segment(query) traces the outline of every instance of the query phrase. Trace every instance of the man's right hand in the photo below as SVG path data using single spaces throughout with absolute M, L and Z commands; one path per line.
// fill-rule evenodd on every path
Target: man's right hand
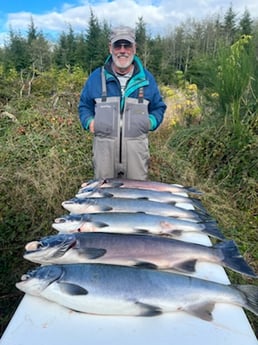
M 93 119 L 90 123 L 89 127 L 89 131 L 92 133 L 94 133 L 94 121 Z

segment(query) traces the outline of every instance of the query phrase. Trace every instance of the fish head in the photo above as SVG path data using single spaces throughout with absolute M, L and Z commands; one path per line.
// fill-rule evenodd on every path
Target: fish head
M 46 266 L 41 266 L 35 269 L 29 271 L 21 277 L 21 281 L 16 283 L 16 287 L 23 292 L 28 293 L 35 296 L 39 296 L 43 290 L 44 290 L 52 283 L 59 279 L 63 275 L 63 270 L 61 266 L 53 265 Z
M 33 241 L 28 243 L 25 248 L 24 258 L 33 262 L 40 263 L 47 263 L 52 261 L 63 256 L 70 249 L 76 245 L 77 241 L 75 235 L 71 234 L 60 234 L 56 235 L 50 236 L 42 238 L 38 241 Z
M 80 189 L 76 195 L 76 198 L 82 198 L 99 197 L 103 197 L 103 192 L 102 194 L 101 188 L 97 188 L 97 187 L 94 188 L 90 187 L 87 187 Z
M 81 189 L 79 191 L 83 188 L 92 188 L 99 187 L 106 181 L 103 179 L 94 179 L 90 180 L 86 182 L 85 182 L 81 185 Z
M 79 231 L 80 231 L 80 229 L 87 220 L 90 217 L 86 215 L 88 214 L 82 216 L 81 214 L 68 214 L 70 215 L 66 215 L 56 218 L 53 224 L 52 223 L 52 227 L 58 231 L 68 233 Z
M 76 197 L 69 200 L 67 200 L 62 202 L 62 206 L 70 212 L 73 213 L 83 213 L 98 212 L 100 208 L 100 207 L 97 202 L 97 201 L 91 198 L 76 198 Z

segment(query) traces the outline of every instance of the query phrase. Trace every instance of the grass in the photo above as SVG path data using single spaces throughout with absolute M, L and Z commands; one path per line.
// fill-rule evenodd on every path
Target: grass
M 17 122 L 7 118 L 0 118 L 0 141 L 2 149 L 0 153 L 0 245 L 1 253 L 0 272 L 1 276 L 0 285 L 0 334 L 2 334 L 14 312 L 23 294 L 15 288 L 15 284 L 32 264 L 23 259 L 22 255 L 25 243 L 36 238 L 55 233 L 51 226 L 53 219 L 65 213 L 61 205 L 62 201 L 74 196 L 82 182 L 89 180 L 93 177 L 91 157 L 92 136 L 84 132 L 79 125 L 76 109 L 69 109 L 66 104 L 59 104 L 55 110 L 45 101 L 36 100 L 23 108 L 14 107 L 8 110 L 16 116 Z M 189 160 L 179 148 L 184 145 L 184 141 L 178 142 L 178 146 L 171 147 L 171 139 L 178 134 L 164 123 L 160 129 L 150 135 L 150 141 L 151 161 L 149 173 L 149 179 L 170 183 L 176 183 L 194 186 L 205 193 L 202 199 L 204 205 L 208 211 L 218 222 L 225 236 L 236 241 L 242 254 L 254 269 L 258 273 L 257 228 L 258 222 L 255 216 L 255 206 L 258 200 L 253 197 L 248 208 L 242 206 L 246 197 L 244 190 L 239 192 L 235 189 L 227 188 L 214 180 L 212 176 L 205 177 L 199 173 L 198 166 Z M 232 282 L 257 284 L 256 281 L 228 272 Z M 250 322 L 257 335 L 258 326 L 256 318 L 247 312 Z

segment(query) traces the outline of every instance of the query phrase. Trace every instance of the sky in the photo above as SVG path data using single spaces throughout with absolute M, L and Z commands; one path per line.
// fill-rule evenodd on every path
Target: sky
M 37 30 L 42 32 L 47 39 L 51 40 L 58 36 L 61 32 L 66 32 L 70 25 L 75 32 L 82 32 L 87 29 L 87 23 L 92 10 L 101 24 L 104 20 L 112 26 L 123 25 L 128 25 L 134 27 L 140 17 L 142 17 L 148 33 L 155 36 L 156 34 L 164 35 L 170 32 L 174 27 L 191 19 L 201 20 L 207 18 L 211 18 L 215 15 L 220 15 L 222 19 L 226 11 L 232 6 L 234 12 L 240 16 L 244 13 L 245 9 L 249 11 L 253 19 L 258 19 L 258 0 L 229 0 L 65 0 L 0 0 L 0 46 L 2 46 L 8 37 L 10 29 L 20 33 L 27 32 L 32 19 Z

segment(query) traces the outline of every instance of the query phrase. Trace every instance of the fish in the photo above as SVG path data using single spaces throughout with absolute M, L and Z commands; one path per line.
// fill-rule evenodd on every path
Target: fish
M 170 238 L 145 235 L 128 234 L 112 233 L 90 232 L 78 233 L 69 234 L 61 234 L 44 237 L 36 241 L 32 241 L 26 244 L 25 249 L 24 258 L 30 261 L 41 264 L 58 264 L 87 263 L 91 262 L 109 264 L 142 267 L 165 270 L 175 270 L 184 273 L 192 273 L 196 271 L 196 262 L 208 262 L 217 264 L 228 268 L 251 277 L 256 277 L 255 273 L 240 254 L 235 242 L 231 240 L 220 242 L 212 246 L 207 246 L 178 240 Z
M 218 239 L 223 240 L 225 237 L 219 228 L 217 222 L 213 220 L 204 222 L 195 222 L 192 220 L 184 220 L 172 217 L 169 217 L 144 213 L 112 212 L 110 213 L 106 212 L 100 213 L 73 214 L 73 213 L 60 216 L 54 220 L 52 227 L 56 230 L 62 233 L 83 232 L 90 232 L 94 231 L 145 234 L 159 235 L 179 238 L 186 232 L 202 233 Z
M 100 179 L 90 180 L 87 182 L 82 183 L 81 188 L 85 188 L 87 187 L 91 189 L 96 187 L 100 188 L 106 187 L 137 188 L 153 190 L 160 191 L 165 191 L 173 193 L 191 193 L 200 195 L 204 193 L 197 189 L 189 186 L 185 187 L 181 185 L 177 184 L 170 184 L 157 181 L 145 180 L 124 179 L 114 178 L 107 178 L 105 179 Z
M 159 202 L 171 203 L 177 205 L 178 203 L 182 204 L 191 205 L 195 208 L 202 209 L 200 210 L 206 211 L 200 200 L 195 198 L 191 198 L 178 194 L 165 191 L 160 192 L 160 191 L 136 188 L 115 188 L 111 187 L 95 188 L 91 189 L 86 187 L 79 190 L 79 191 L 75 196 L 78 198 L 101 197 L 101 198 L 106 197 L 116 197 L 136 199 L 144 199 Z
M 223 284 L 177 273 L 118 265 L 94 263 L 78 263 L 76 264 L 55 264 L 36 267 L 21 276 L 20 281 L 16 283 L 16 288 L 27 294 L 41 297 L 75 311 L 99 315 L 141 316 L 145 317 L 156 316 L 164 313 L 183 312 L 206 321 L 213 320 L 213 310 L 217 303 L 222 303 L 226 305 L 235 305 L 244 308 L 258 316 L 258 286 L 252 285 L 241 285 Z
M 78 198 L 74 197 L 74 198 L 62 202 L 62 206 L 67 210 L 72 213 L 85 213 L 108 212 L 134 212 L 132 213 L 141 212 L 151 214 L 161 215 L 166 216 L 172 216 L 177 218 L 186 219 L 191 219 L 199 221 L 207 220 L 212 218 L 208 214 L 199 210 L 194 210 L 186 209 L 176 206 L 169 204 L 152 201 L 148 200 L 123 198 Z

